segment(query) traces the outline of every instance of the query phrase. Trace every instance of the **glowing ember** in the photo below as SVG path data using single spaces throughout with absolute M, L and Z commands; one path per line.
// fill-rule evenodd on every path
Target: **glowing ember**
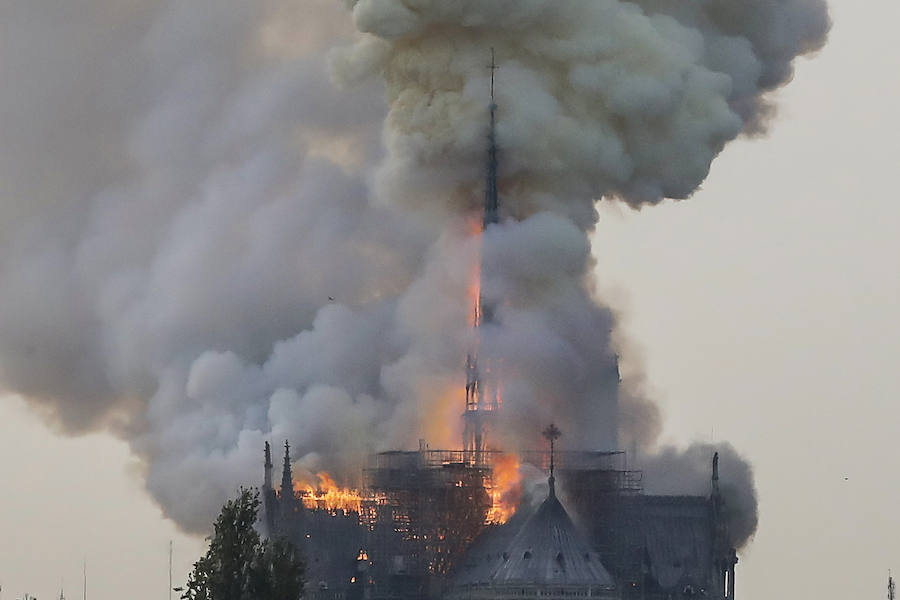
M 520 462 L 517 456 L 513 454 L 503 454 L 494 460 L 491 493 L 493 506 L 488 515 L 488 520 L 493 523 L 504 523 L 514 514 L 520 500 L 522 491 L 521 486 L 521 478 L 519 470 Z
M 309 509 L 338 510 L 360 512 L 361 498 L 358 491 L 339 487 L 328 473 L 321 472 L 316 474 L 319 480 L 317 487 L 305 482 L 294 482 L 294 491 L 300 498 L 305 508 Z

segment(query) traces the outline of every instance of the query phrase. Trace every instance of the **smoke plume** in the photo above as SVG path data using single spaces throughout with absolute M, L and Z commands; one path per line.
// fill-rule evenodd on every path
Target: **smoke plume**
M 73 433 L 105 428 L 126 439 L 145 463 L 147 488 L 168 514 L 187 530 L 203 531 L 237 482 L 258 480 L 263 441 L 290 438 L 299 470 L 327 469 L 351 485 L 366 453 L 428 440 L 434 445 L 458 446 L 465 355 L 473 343 L 470 300 L 474 273 L 483 264 L 483 295 L 497 306 L 495 322 L 482 330 L 480 352 L 499 361 L 505 414 L 502 440 L 534 447 L 539 429 L 554 419 L 571 447 L 605 449 L 634 443 L 663 492 L 704 493 L 712 449 L 696 447 L 684 453 L 657 449 L 656 406 L 634 385 L 619 383 L 613 314 L 595 297 L 588 235 L 596 223 L 595 202 L 615 198 L 635 207 L 691 196 L 723 147 L 739 135 L 764 133 L 774 110 L 766 93 L 790 81 L 793 60 L 822 46 L 830 21 L 823 0 L 703 0 L 685 4 L 656 0 L 363 0 L 341 4 L 328 0 L 68 1 L 63 15 L 49 0 L 0 7 L 11 36 L 4 36 L 0 74 L 18 84 L 0 99 L 0 176 L 5 188 L 0 210 L 0 385 L 24 396 L 60 430 Z M 480 237 L 470 235 L 482 201 L 491 47 L 498 62 L 497 111 L 502 221 Z M 751 469 L 731 450 L 723 456 L 723 474 L 736 473 L 728 491 L 742 523 L 735 543 L 743 543 L 756 527 Z

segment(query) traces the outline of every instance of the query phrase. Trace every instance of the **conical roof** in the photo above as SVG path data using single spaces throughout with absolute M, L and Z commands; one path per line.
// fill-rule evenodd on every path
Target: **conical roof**
M 505 527 L 489 533 L 492 538 L 474 546 L 455 582 L 456 585 L 573 585 L 614 586 L 614 580 L 602 564 L 599 556 L 575 526 L 565 509 L 553 492 L 513 535 Z
M 504 555 L 508 557 L 508 549 L 516 535 L 534 512 L 535 508 L 526 505 L 520 507 L 506 523 L 492 526 L 479 535 L 467 551 L 461 563 L 454 574 L 453 583 L 457 585 L 464 585 L 490 582 L 496 572 L 505 561 Z

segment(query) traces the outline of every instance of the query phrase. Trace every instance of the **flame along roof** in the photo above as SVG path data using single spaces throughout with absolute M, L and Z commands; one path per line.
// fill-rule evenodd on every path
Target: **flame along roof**
M 574 524 L 563 506 L 554 495 L 550 495 L 532 515 L 518 519 L 514 516 L 508 523 L 486 533 L 485 537 L 473 544 L 454 581 L 454 586 L 485 585 L 537 585 L 576 585 L 614 587 L 614 580 L 601 562 L 600 558 Z

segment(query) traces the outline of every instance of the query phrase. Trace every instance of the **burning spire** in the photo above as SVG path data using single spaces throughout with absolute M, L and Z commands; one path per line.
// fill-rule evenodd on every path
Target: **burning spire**
M 464 416 L 464 450 L 475 453 L 475 461 L 480 460 L 479 453 L 489 448 L 486 439 L 490 426 L 488 421 L 499 408 L 500 400 L 496 384 L 482 379 L 478 364 L 477 348 L 467 356 L 466 363 L 467 378 L 466 387 L 466 404 Z M 491 98 L 489 106 L 490 118 L 490 127 L 488 137 L 488 161 L 485 190 L 485 196 L 482 234 L 489 226 L 499 222 L 499 197 L 497 181 L 497 151 L 495 127 L 496 121 L 496 105 L 494 91 L 496 66 L 494 51 L 492 47 L 490 64 L 491 78 L 490 88 Z M 475 300 L 475 305 L 473 325 L 476 331 L 484 325 L 493 321 L 493 308 L 483 297 L 483 281 L 479 281 L 478 293 Z M 491 373 L 490 361 L 483 360 L 484 373 Z M 484 277 L 482 268 L 479 276 Z M 476 334 L 476 346 L 479 338 Z

